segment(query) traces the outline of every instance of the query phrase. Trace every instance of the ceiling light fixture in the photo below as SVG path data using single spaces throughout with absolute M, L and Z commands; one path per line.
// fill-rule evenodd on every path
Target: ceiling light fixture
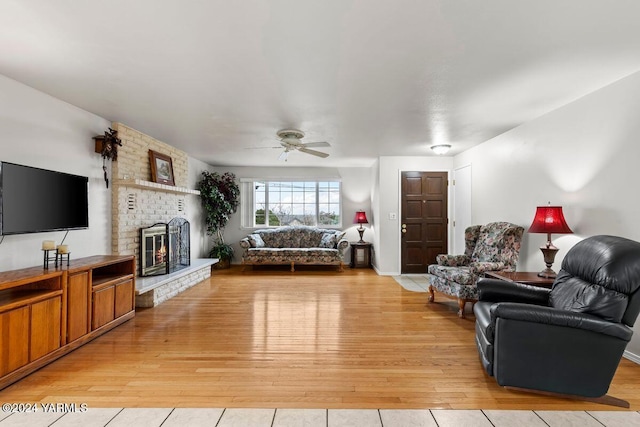
M 445 154 L 451 149 L 451 145 L 449 144 L 438 144 L 430 147 L 436 154 L 441 155 Z

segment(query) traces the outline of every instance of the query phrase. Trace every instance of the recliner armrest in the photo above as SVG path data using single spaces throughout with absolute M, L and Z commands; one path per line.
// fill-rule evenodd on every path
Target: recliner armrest
M 492 323 L 495 323 L 498 318 L 515 320 L 586 330 L 615 337 L 626 341 L 630 340 L 633 332 L 630 328 L 622 324 L 603 320 L 595 316 L 589 314 L 555 309 L 552 307 L 546 307 L 527 304 L 506 302 L 493 304 L 490 309 Z
M 498 302 L 512 302 L 547 306 L 549 302 L 550 289 L 531 286 L 518 283 L 504 281 L 498 279 L 480 278 L 477 283 L 479 301 Z

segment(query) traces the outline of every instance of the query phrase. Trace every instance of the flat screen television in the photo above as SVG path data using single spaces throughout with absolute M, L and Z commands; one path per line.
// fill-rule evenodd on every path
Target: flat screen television
M 50 231 L 88 228 L 88 177 L 80 176 L 5 162 L 0 162 L 0 235 L 32 233 Z

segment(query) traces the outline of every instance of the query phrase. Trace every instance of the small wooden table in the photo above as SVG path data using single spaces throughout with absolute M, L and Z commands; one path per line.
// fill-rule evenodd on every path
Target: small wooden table
M 351 250 L 351 259 L 350 268 L 371 268 L 371 250 L 372 244 L 369 242 L 350 242 Z
M 555 279 L 540 277 L 534 272 L 519 272 L 497 271 L 484 272 L 485 277 L 490 278 L 519 283 L 546 288 L 551 288 L 551 287 Z

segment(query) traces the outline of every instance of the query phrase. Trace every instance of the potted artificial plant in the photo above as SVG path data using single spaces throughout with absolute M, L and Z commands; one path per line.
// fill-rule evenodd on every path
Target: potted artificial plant
M 228 268 L 234 255 L 233 247 L 225 243 L 223 234 L 224 228 L 228 223 L 230 215 L 236 212 L 239 202 L 239 187 L 235 180 L 235 175 L 231 173 L 220 174 L 216 172 L 203 171 L 201 180 L 197 186 L 200 193 L 201 201 L 204 211 L 207 234 L 213 236 L 213 246 L 209 254 L 210 258 L 217 258 L 221 261 L 213 267 L 215 268 Z

